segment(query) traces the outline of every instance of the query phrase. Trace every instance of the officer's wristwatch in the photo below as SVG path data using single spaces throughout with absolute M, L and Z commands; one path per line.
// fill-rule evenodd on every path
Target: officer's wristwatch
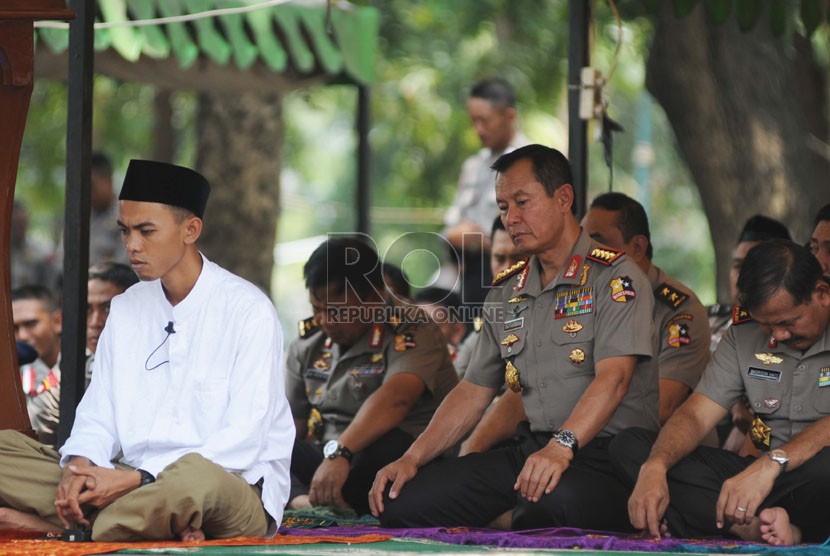
M 347 461 L 351 462 L 353 454 L 349 449 L 342 445 L 336 440 L 330 440 L 323 446 L 323 454 L 325 458 L 333 460 L 339 456 L 344 457 Z
M 144 486 L 155 482 L 155 477 L 147 471 L 142 469 L 135 469 L 140 473 L 141 477 L 139 488 Z
M 562 429 L 555 432 L 552 438 L 556 440 L 558 444 L 571 449 L 575 456 L 579 447 L 578 441 L 574 433 L 569 430 Z
M 786 472 L 788 467 L 789 462 L 789 458 L 784 450 L 779 449 L 775 449 L 767 453 L 768 457 L 780 465 L 780 473 Z

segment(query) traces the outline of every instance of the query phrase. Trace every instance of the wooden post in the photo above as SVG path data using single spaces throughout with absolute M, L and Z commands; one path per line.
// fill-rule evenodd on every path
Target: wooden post
M 10 248 L 11 216 L 20 151 L 33 84 L 34 44 L 34 20 L 45 19 L 69 20 L 74 16 L 62 0 L 4 0 L 0 9 L 0 131 L 0 221 L 0 325 L 0 429 L 13 429 L 34 436 L 29 420 L 21 384 L 15 347 L 11 307 Z

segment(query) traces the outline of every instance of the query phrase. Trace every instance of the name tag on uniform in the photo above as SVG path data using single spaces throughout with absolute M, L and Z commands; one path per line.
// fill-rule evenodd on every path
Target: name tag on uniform
M 308 368 L 305 372 L 305 378 L 312 379 L 321 380 L 326 381 L 330 375 L 326 372 L 320 371 L 316 369 L 312 368 Z
M 781 376 L 781 371 L 757 368 L 755 367 L 749 367 L 747 374 L 750 378 L 771 381 L 780 382 Z
M 523 327 L 524 317 L 521 317 L 510 320 L 504 322 L 504 331 L 510 331 L 515 330 Z

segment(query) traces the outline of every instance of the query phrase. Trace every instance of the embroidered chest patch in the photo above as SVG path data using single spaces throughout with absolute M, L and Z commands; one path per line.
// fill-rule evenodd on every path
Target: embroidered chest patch
M 589 286 L 558 293 L 556 295 L 554 310 L 554 318 L 559 319 L 579 315 L 587 314 L 593 312 L 593 288 Z

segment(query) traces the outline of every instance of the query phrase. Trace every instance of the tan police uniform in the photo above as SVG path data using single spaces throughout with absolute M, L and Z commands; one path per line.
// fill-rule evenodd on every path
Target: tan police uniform
M 710 358 L 709 344 L 710 334 L 706 310 L 693 292 L 680 282 L 668 275 L 655 265 L 651 265 L 646 273 L 655 296 L 654 319 L 659 341 L 658 354 L 659 378 L 679 381 L 692 389 L 696 387 L 704 369 Z
M 472 382 L 486 387 L 498 387 L 505 381 L 507 363 L 517 370 L 524 406 L 533 431 L 553 432 L 559 429 L 595 376 L 594 364 L 605 358 L 624 355 L 637 355 L 640 359 L 627 393 L 613 417 L 600 434 L 606 437 L 632 425 L 657 429 L 658 390 L 656 362 L 652 358 L 652 316 L 653 300 L 647 280 L 635 263 L 618 251 L 600 245 L 582 232 L 562 273 L 548 287 L 542 286 L 538 261 L 533 257 L 487 298 L 482 342 L 477 343 L 466 378 Z
M 776 342 L 740 307 L 736 307 L 731 325 L 719 344 L 695 391 L 729 410 L 745 393 L 756 416 L 750 432 L 754 442 L 762 451 L 761 457 L 767 457 L 768 451 L 779 447 L 820 419 L 830 416 L 830 324 L 820 340 L 803 353 Z M 715 508 L 723 482 L 742 471 L 754 461 L 753 457 L 741 457 L 729 451 L 701 446 L 674 466 L 668 473 L 671 501 L 665 517 L 674 536 L 696 537 L 725 534 L 714 524 Z M 830 522 L 826 518 L 826 501 L 830 495 L 830 448 L 825 448 L 798 468 L 782 472 L 755 514 L 768 507 L 780 506 L 786 508 L 792 522 L 801 528 L 805 542 L 818 542 L 830 535 Z M 641 464 L 649 457 L 653 435 L 634 429 L 616 437 L 624 445 L 611 448 L 612 455 L 631 481 L 635 481 Z
M 729 410 L 745 393 L 756 416 L 751 432 L 753 443 L 761 450 L 775 449 L 816 421 L 830 415 L 830 334 L 826 333 L 820 340 L 804 353 L 770 339 L 744 310 L 739 309 L 728 332 L 724 336 L 712 361 L 696 391 Z
M 628 492 L 617 479 L 607 459 L 607 444 L 616 432 L 634 425 L 658 430 L 658 382 L 652 330 L 653 295 L 647 279 L 638 266 L 621 252 L 598 244 L 582 231 L 559 276 L 546 286 L 541 283 L 539 262 L 534 256 L 498 276 L 485 304 L 483 329 L 464 379 L 494 389 L 505 383 L 520 391 L 532 433 L 517 446 L 509 446 L 426 466 L 405 486 L 396 500 L 386 499 L 381 521 L 384 526 L 422 527 L 427 526 L 481 526 L 514 507 L 513 527 L 519 529 L 559 526 L 612 530 L 629 530 L 626 508 Z M 595 363 L 611 357 L 633 355 L 639 359 L 627 392 L 611 419 L 593 441 L 580 448 L 554 491 L 531 504 L 512 489 L 526 459 L 549 443 L 552 434 L 561 427 L 596 376 Z
M 405 309 L 400 306 L 387 305 L 382 315 L 354 345 L 345 349 L 332 341 L 309 319 L 301 323 L 301 336 L 290 344 L 286 365 L 286 393 L 295 420 L 310 421 L 311 439 L 296 439 L 292 466 L 292 497 L 303 493 L 310 483 L 314 471 L 322 460 L 321 445 L 328 440 L 336 440 L 349 425 L 364 402 L 390 378 L 402 373 L 414 374 L 423 381 L 426 390 L 398 427 L 355 456 L 352 462 L 349 479 L 343 489 L 344 497 L 354 509 L 368 511 L 367 495 L 375 474 L 380 468 L 399 457 L 425 428 L 439 404 L 458 382 L 445 339 L 440 329 L 421 309 Z

